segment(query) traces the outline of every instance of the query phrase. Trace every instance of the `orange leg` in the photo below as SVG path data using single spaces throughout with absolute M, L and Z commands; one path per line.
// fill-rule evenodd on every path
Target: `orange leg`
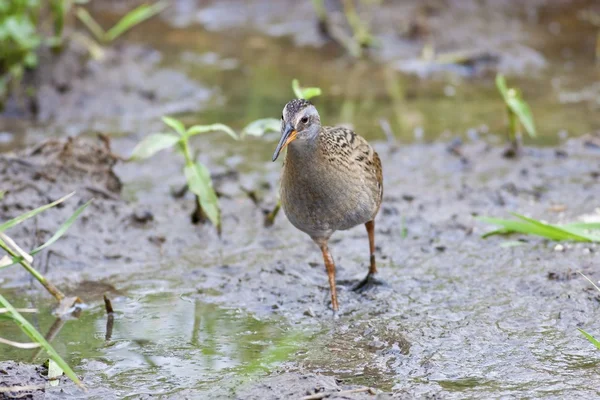
M 366 223 L 365 224 L 368 233 L 369 243 L 370 257 L 370 261 L 369 274 L 372 275 L 377 273 L 377 270 L 375 256 L 375 239 L 374 235 L 375 225 L 373 220 Z
M 332 307 L 335 312 L 337 312 L 339 308 L 337 298 L 335 278 L 335 265 L 332 257 L 330 253 L 328 248 L 327 241 L 322 241 L 319 244 L 322 252 L 325 265 L 328 276 L 331 293 L 331 297 Z
M 361 292 L 369 289 L 376 285 L 380 285 L 384 283 L 375 278 L 377 271 L 375 255 L 375 245 L 374 230 L 375 226 L 374 221 L 370 221 L 365 224 L 369 239 L 370 261 L 369 271 L 366 277 L 353 288 L 354 291 Z

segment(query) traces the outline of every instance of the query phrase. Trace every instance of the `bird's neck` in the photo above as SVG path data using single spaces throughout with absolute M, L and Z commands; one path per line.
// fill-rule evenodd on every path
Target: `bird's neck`
M 286 163 L 289 163 L 299 167 L 300 165 L 307 166 L 313 165 L 318 155 L 317 137 L 313 138 L 293 140 L 287 147 Z

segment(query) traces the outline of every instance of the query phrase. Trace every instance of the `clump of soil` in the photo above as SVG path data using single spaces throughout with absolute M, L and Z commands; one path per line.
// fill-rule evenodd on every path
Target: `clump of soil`
M 48 381 L 47 377 L 48 369 L 42 366 L 19 363 L 11 361 L 0 362 L 0 389 L 11 388 L 20 388 L 28 390 L 16 390 L 5 392 L 0 390 L 0 400 L 17 399 L 28 399 L 37 400 L 45 399 L 45 388 Z M 62 376 L 61 384 L 65 383 L 67 379 Z

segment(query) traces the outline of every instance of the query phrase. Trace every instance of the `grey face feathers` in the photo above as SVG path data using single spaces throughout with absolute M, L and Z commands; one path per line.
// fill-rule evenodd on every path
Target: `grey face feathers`
M 305 99 L 294 99 L 286 104 L 283 110 L 283 125 L 287 124 L 294 128 L 301 137 L 304 131 L 309 130 L 313 127 L 317 127 L 317 131 L 320 127 L 320 117 L 314 105 Z

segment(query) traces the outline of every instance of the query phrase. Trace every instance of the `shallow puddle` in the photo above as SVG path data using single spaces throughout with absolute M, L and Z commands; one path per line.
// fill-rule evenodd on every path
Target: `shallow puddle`
M 308 334 L 291 328 L 285 321 L 276 318 L 262 319 L 242 309 L 230 309 L 197 300 L 193 293 L 151 290 L 146 287 L 128 290 L 127 295 L 113 298 L 114 318 L 111 322 L 102 305 L 84 309 L 79 318 L 61 321 L 54 318 L 47 306 L 52 303 L 46 298 L 35 298 L 25 301 L 14 292 L 9 292 L 8 297 L 16 307 L 39 307 L 39 312 L 28 317 L 38 330 L 52 337 L 51 343 L 70 365 L 74 366 L 90 389 L 89 398 L 99 397 L 108 386 L 113 394 L 121 398 L 136 397 L 144 394 L 173 395 L 182 390 L 193 390 L 197 393 L 218 391 L 221 395 L 251 379 L 255 379 L 286 360 L 308 340 Z M 22 350 L 3 346 L 1 358 L 30 363 L 44 361 L 44 355 L 39 356 L 37 350 Z M 28 342 L 27 337 L 11 322 L 0 322 L 0 332 L 14 340 Z M 102 388 L 96 387 L 100 379 Z

